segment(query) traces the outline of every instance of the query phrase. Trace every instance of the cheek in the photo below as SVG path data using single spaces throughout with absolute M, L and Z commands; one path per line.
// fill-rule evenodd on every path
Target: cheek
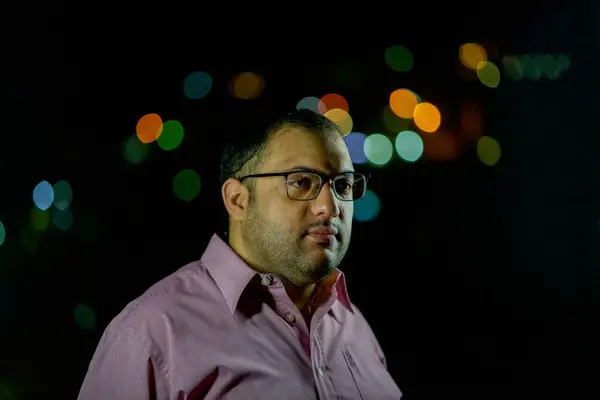
M 352 202 L 347 202 L 340 206 L 340 215 L 342 220 L 346 222 L 351 222 L 353 217 L 354 203 Z
M 288 220 L 294 215 L 295 204 L 288 198 L 286 193 L 278 188 L 271 188 L 263 193 L 257 202 L 260 203 L 260 208 L 261 212 L 268 220 L 288 225 Z
M 282 226 L 294 231 L 303 228 L 303 223 L 305 224 L 309 210 L 308 206 L 308 202 L 291 201 L 286 194 L 284 198 L 275 194 L 264 202 L 263 214 L 267 219 L 277 225 Z

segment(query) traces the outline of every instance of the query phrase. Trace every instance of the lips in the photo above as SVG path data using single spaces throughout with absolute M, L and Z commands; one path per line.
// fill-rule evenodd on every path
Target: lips
M 328 245 L 332 244 L 335 239 L 336 241 L 336 236 L 338 232 L 335 228 L 329 227 L 321 227 L 317 228 L 310 229 L 307 236 L 312 240 L 316 242 L 316 243 Z
M 338 234 L 338 230 L 332 227 L 317 227 L 319 228 L 314 228 L 309 230 L 309 235 L 332 235 L 334 236 Z

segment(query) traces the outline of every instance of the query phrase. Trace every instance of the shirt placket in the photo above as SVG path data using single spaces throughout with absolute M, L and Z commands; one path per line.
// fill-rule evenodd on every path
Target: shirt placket
M 315 305 L 313 320 L 311 324 L 310 336 L 311 348 L 311 363 L 317 388 L 321 399 L 330 399 L 336 391 L 331 386 L 331 381 L 327 375 L 329 370 L 324 351 L 323 343 L 319 334 L 319 326 L 324 316 L 330 309 L 336 298 L 336 293 L 334 288 L 333 291 L 329 291 L 320 293 Z

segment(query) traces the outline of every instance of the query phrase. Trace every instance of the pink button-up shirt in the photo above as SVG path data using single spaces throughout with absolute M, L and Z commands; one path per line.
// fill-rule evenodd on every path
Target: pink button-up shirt
M 94 354 L 79 394 L 80 400 L 195 399 L 272 399 L 276 400 L 343 399 L 391 400 L 402 398 L 401 392 L 387 371 L 385 357 L 367 321 L 348 298 L 343 274 L 338 270 L 319 285 L 314 296 L 313 311 L 309 330 L 304 318 L 287 295 L 282 283 L 275 277 L 256 273 L 219 236 L 214 235 L 200 260 L 187 265 L 160 281 L 127 306 L 107 327 Z

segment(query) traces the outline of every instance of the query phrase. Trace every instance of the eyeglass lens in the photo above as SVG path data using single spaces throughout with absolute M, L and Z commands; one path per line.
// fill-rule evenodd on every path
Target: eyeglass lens
M 322 183 L 319 175 L 309 172 L 295 172 L 288 175 L 287 182 L 287 187 L 288 195 L 291 199 L 298 200 L 305 200 L 315 198 L 319 192 Z M 338 175 L 334 178 L 332 184 L 335 193 L 339 199 L 348 201 L 360 199 L 364 195 L 366 188 L 366 180 L 363 174 L 351 172 Z

